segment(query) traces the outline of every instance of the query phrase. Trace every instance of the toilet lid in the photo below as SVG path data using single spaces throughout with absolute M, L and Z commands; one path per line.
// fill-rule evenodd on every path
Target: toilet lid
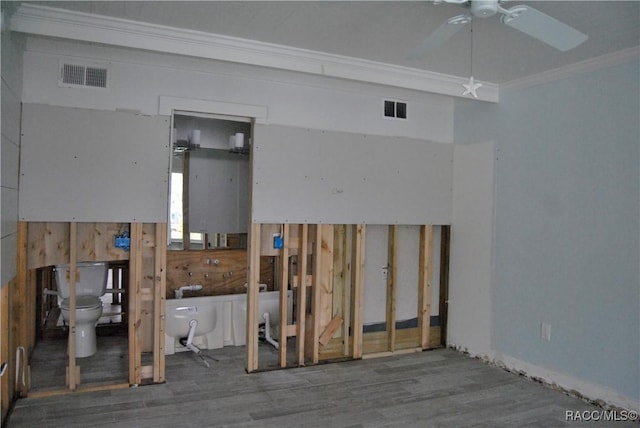
M 95 296 L 76 296 L 76 309 L 91 309 L 102 306 L 102 302 L 99 297 Z M 68 310 L 69 308 L 69 298 L 66 298 L 61 301 L 60 308 Z

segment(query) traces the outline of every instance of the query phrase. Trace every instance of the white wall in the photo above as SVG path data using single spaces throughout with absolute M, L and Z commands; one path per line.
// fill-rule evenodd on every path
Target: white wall
M 20 161 L 19 218 L 24 221 L 135 222 L 165 222 L 167 217 L 170 144 L 170 118 L 165 116 L 146 116 L 129 113 L 72 108 L 25 103 L 23 107 L 22 138 Z
M 451 172 L 453 156 L 452 145 L 421 140 L 316 130 L 274 125 L 256 125 L 254 129 L 252 220 L 261 223 L 276 223 L 282 221 L 294 223 L 365 224 L 402 224 L 407 225 L 448 224 L 451 216 Z
M 18 205 L 20 134 L 20 125 L 22 82 L 22 55 L 24 44 L 24 38 L 18 34 L 3 31 L 1 35 L 1 52 L 2 57 L 1 78 L 1 169 L 1 225 L 0 229 L 1 241 L 0 286 L 4 286 L 16 275 L 16 264 Z
M 249 200 L 247 191 L 249 184 L 249 157 L 213 150 L 201 149 L 190 153 L 189 212 L 189 224 L 192 232 L 223 233 L 246 233 L 249 222 L 248 212 Z
M 454 186 L 450 249 L 449 307 L 447 334 L 448 343 L 465 349 L 473 355 L 490 355 L 492 348 L 492 335 L 493 297 L 492 284 L 493 280 L 492 263 L 494 185 L 494 143 L 490 142 L 466 145 L 456 145 L 454 152 Z
M 260 106 L 268 107 L 267 123 L 375 135 L 399 136 L 448 143 L 452 142 L 453 124 L 453 101 L 450 97 L 376 85 L 228 63 L 74 42 L 29 37 L 25 61 L 24 102 L 111 110 L 116 109 L 137 110 L 145 114 L 157 114 L 160 95 Z M 104 61 L 108 63 L 110 89 L 105 91 L 59 88 L 57 80 L 60 57 L 81 60 Z M 407 101 L 409 120 L 405 121 L 382 118 L 383 97 Z

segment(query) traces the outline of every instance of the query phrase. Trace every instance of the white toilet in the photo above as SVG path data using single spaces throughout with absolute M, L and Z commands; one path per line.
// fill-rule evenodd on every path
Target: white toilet
M 75 356 L 79 358 L 88 357 L 96 353 L 97 349 L 96 334 L 96 325 L 102 314 L 103 308 L 100 297 L 104 295 L 106 291 L 108 272 L 107 262 L 77 262 L 76 301 Z M 58 265 L 56 268 L 57 290 L 62 317 L 68 324 L 70 319 L 69 300 L 69 265 Z

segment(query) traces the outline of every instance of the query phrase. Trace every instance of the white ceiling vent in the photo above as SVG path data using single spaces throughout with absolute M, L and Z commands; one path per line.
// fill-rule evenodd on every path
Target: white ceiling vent
M 60 61 L 60 71 L 58 84 L 62 87 L 87 87 L 104 89 L 107 88 L 107 73 L 108 71 L 107 64 L 84 64 L 72 63 L 65 61 Z

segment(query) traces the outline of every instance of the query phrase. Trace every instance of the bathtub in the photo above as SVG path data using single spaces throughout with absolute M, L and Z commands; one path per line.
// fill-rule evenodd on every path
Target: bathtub
M 188 324 L 191 318 L 198 320 L 198 325 L 194 339 L 193 344 L 201 349 L 215 349 L 227 346 L 240 346 L 246 344 L 246 294 L 190 297 L 179 299 L 167 299 L 165 313 L 165 354 L 170 355 L 176 352 L 187 351 L 187 348 L 180 343 L 180 339 L 187 336 L 189 329 Z M 259 305 L 258 318 L 260 323 L 264 322 L 263 317 L 264 312 L 269 312 L 272 335 L 276 336 L 280 318 L 279 301 L 280 291 L 258 293 Z M 288 294 L 287 304 L 288 324 L 292 323 L 292 290 Z M 213 321 L 210 320 L 213 312 Z

